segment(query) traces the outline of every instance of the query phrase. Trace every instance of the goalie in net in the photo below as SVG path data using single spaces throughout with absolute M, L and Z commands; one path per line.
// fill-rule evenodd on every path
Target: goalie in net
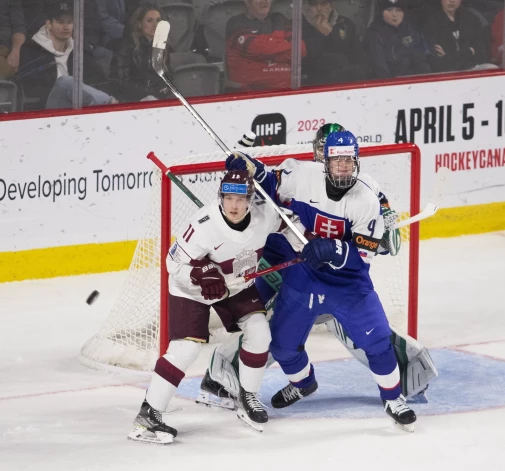
M 196 359 L 203 343 L 208 342 L 210 307 L 214 309 L 229 332 L 242 330 L 243 336 L 238 359 L 240 378 L 237 394 L 238 417 L 256 429 L 262 430 L 262 424 L 268 421 L 268 415 L 257 396 L 265 370 L 271 337 L 264 306 L 252 280 L 228 288 L 227 281 L 255 271 L 268 235 L 280 228 L 281 220 L 273 207 L 255 199 L 254 181 L 247 171 L 233 170 L 227 173 L 220 184 L 219 197 L 215 202 L 203 207 L 190 218 L 186 229 L 170 248 L 166 266 L 170 274 L 169 285 L 171 314 L 169 326 L 170 343 L 167 352 L 157 361 L 152 378 L 140 411 L 134 422 L 134 429 L 129 435 L 130 439 L 164 444 L 172 442 L 178 432 L 162 421 L 161 414 L 167 407 L 187 369 Z
M 331 213 L 343 224 L 348 223 L 348 227 L 342 226 L 341 237 L 348 231 L 359 249 L 359 254 L 367 264 L 378 253 L 396 255 L 400 248 L 401 239 L 398 231 L 388 229 L 396 220 L 395 212 L 390 209 L 385 196 L 378 191 L 378 186 L 369 176 L 361 175 L 359 185 L 365 191 L 348 191 L 356 185 L 359 171 L 357 144 L 351 133 L 344 132 L 338 124 L 326 125 L 318 131 L 314 145 L 314 160 L 325 164 L 326 180 L 326 191 L 330 204 L 335 211 Z M 360 362 L 370 367 L 378 384 L 386 411 L 401 428 L 412 431 L 415 415 L 406 404 L 401 394 L 404 385 L 400 381 L 400 373 L 389 337 L 391 333 L 379 302 L 377 298 L 365 317 L 363 336 L 354 329 L 351 322 L 343 318 L 361 349 L 349 338 L 339 321 L 330 316 L 327 326 Z M 300 324 L 308 324 L 307 335 L 311 324 L 317 317 L 317 312 L 333 312 L 324 296 L 319 301 L 318 309 L 310 309 L 293 316 L 298 304 L 315 305 L 317 300 L 290 304 L 288 300 L 296 296 L 296 291 L 304 289 L 294 280 L 302 280 L 302 284 L 311 284 L 302 267 L 285 269 L 289 284 L 297 284 L 295 292 L 286 287 L 280 296 L 281 313 L 274 316 L 273 330 L 274 338 L 271 349 L 290 380 L 289 384 L 272 398 L 272 406 L 285 407 L 314 392 L 317 388 L 313 369 L 304 350 L 288 345 L 304 345 L 306 337 L 293 339 L 290 326 L 299 331 Z M 406 339 L 394 332 L 392 338 L 397 348 L 402 344 L 403 362 L 404 378 L 417 379 L 406 392 L 418 393 L 426 388 L 428 380 L 437 375 L 427 351 L 413 339 Z M 209 369 L 202 382 L 203 395 L 212 393 L 218 396 L 224 391 L 235 394 L 237 381 L 231 360 L 235 353 L 233 343 L 237 341 L 231 338 L 216 349 Z M 347 259 L 344 252 L 351 258 L 349 245 L 343 246 L 338 238 L 323 234 L 325 228 L 319 227 L 315 234 L 305 233 L 315 241 L 308 244 L 303 253 L 313 268 L 327 258 L 331 261 L 345 266 Z M 291 246 L 282 235 L 271 235 L 265 253 L 268 262 L 276 264 L 296 255 L 292 247 L 300 245 L 290 237 Z M 300 181 L 289 174 L 300 171 L 296 163 L 284 165 L 270 175 L 275 179 L 276 191 L 294 194 L 297 188 L 303 188 Z M 310 205 L 295 201 L 294 210 L 304 222 L 300 229 L 305 230 L 305 226 L 317 229 L 317 199 L 321 200 L 324 208 L 329 208 L 325 195 L 318 195 Z M 380 200 L 381 209 L 378 217 L 365 215 L 367 206 L 379 207 L 364 196 L 372 187 Z M 272 297 L 273 289 L 265 289 L 265 281 L 258 279 L 257 284 L 265 302 Z M 264 183 L 269 177 L 261 163 L 257 162 L 256 178 Z M 356 239 L 360 236 L 363 240 L 363 229 L 370 231 L 371 223 L 379 238 L 374 238 L 368 232 L 362 243 Z M 228 160 L 228 167 L 242 168 L 241 162 Z M 358 227 L 363 215 L 367 220 L 368 228 Z M 323 254 L 320 246 L 334 244 Z M 338 169 L 329 168 L 331 161 L 338 162 Z M 339 152 L 353 150 L 347 157 L 342 157 Z M 384 221 L 389 225 L 383 235 Z M 282 177 L 287 184 L 282 189 Z M 328 154 L 336 151 L 334 159 Z M 370 336 L 377 328 L 376 337 Z M 303 169 L 304 173 L 310 174 L 309 169 Z M 327 144 L 328 135 L 332 145 Z M 376 248 L 370 250 L 372 242 Z M 334 314 L 341 321 L 343 317 Z M 284 339 L 292 337 L 287 343 Z M 287 311 L 291 312 L 288 320 Z M 419 371 L 427 373 L 418 375 Z

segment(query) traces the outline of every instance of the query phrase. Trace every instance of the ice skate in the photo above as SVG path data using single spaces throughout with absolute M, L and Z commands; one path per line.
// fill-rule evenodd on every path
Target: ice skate
M 134 421 L 134 429 L 128 436 L 128 440 L 164 445 L 172 443 L 174 438 L 177 436 L 177 430 L 167 425 L 163 422 L 161 412 L 152 408 L 146 400 L 144 400 L 139 413 Z
M 308 396 L 312 394 L 317 390 L 318 386 L 316 380 L 312 385 L 306 388 L 299 388 L 295 387 L 291 382 L 285 387 L 277 392 L 271 399 L 271 403 L 274 408 L 284 408 L 289 406 L 293 404 L 303 398 Z
M 244 422 L 256 430 L 262 432 L 263 430 L 263 424 L 268 421 L 268 415 L 263 404 L 259 400 L 257 393 L 247 392 L 240 386 L 239 396 L 237 400 L 238 407 L 237 416 Z
M 383 400 L 385 412 L 391 417 L 395 425 L 399 428 L 404 431 L 410 432 L 414 432 L 414 424 L 416 420 L 416 416 L 414 411 L 407 405 L 404 397 L 400 395 L 397 399 L 393 400 Z
M 210 377 L 209 370 L 207 370 L 202 380 L 200 387 L 201 389 L 199 395 L 196 400 L 197 403 L 212 406 L 219 407 L 231 410 L 235 410 L 235 401 L 234 399 L 219 382 L 215 381 Z

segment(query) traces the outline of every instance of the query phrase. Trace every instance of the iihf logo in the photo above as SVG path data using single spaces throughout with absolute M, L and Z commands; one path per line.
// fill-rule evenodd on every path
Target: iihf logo
M 257 138 L 255 145 L 259 146 L 272 145 L 286 144 L 286 132 L 287 126 L 285 117 L 279 113 L 274 113 L 270 114 L 258 115 L 254 120 L 250 129 L 256 134 Z

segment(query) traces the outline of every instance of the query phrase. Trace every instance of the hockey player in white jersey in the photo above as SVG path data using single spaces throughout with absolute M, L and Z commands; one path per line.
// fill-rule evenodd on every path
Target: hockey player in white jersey
M 227 282 L 241 276 L 255 272 L 268 235 L 280 227 L 282 221 L 274 209 L 260 200 L 255 200 L 254 182 L 247 171 L 233 170 L 227 173 L 220 184 L 219 200 L 200 209 L 189 220 L 186 228 L 170 248 L 166 263 L 169 274 L 169 300 L 170 310 L 169 335 L 170 343 L 166 354 L 157 361 L 152 378 L 140 411 L 134 422 L 134 429 L 127 437 L 133 440 L 166 444 L 172 442 L 178 432 L 163 422 L 161 413 L 165 411 L 188 367 L 196 360 L 203 343 L 208 341 L 209 333 L 208 326 L 211 305 L 228 331 L 241 330 L 244 335 L 239 354 L 240 384 L 238 394 L 238 417 L 259 431 L 268 420 L 268 415 L 257 395 L 263 378 L 268 355 L 268 347 L 271 339 L 269 327 L 265 317 L 265 308 L 252 280 L 227 288 Z
M 284 270 L 283 281 L 276 303 L 275 314 L 271 322 L 272 340 L 270 350 L 291 382 L 271 399 L 273 407 L 286 407 L 318 389 L 313 368 L 303 347 L 314 320 L 321 314 L 330 313 L 337 319 L 357 345 L 365 351 L 370 368 L 377 383 L 387 412 L 400 427 L 411 430 L 416 417 L 401 395 L 399 370 L 390 340 L 391 332 L 384 312 L 368 274 L 369 264 L 376 254 L 384 232 L 384 225 L 377 196 L 363 180 L 359 179 L 359 149 L 355 138 L 350 132 L 333 132 L 328 135 L 324 148 L 324 163 L 301 162 L 289 159 L 273 172 L 268 172 L 260 161 L 254 161 L 256 168 L 255 177 L 272 196 L 278 196 L 281 203 L 287 205 L 299 218 L 300 227 L 311 240 L 303 248 L 295 238 L 289 236 L 293 259 L 301 249 L 305 263 Z M 228 159 L 228 168 L 244 168 L 240 161 Z

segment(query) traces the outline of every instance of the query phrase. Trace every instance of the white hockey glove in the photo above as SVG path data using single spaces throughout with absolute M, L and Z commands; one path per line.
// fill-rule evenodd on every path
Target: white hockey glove
M 398 218 L 398 213 L 390 208 L 387 198 L 381 192 L 380 199 L 384 223 L 385 231 L 381 240 L 377 253 L 383 255 L 388 253 L 392 256 L 396 256 L 400 250 L 401 246 L 401 236 L 400 229 L 392 229 L 392 227 L 396 222 Z

